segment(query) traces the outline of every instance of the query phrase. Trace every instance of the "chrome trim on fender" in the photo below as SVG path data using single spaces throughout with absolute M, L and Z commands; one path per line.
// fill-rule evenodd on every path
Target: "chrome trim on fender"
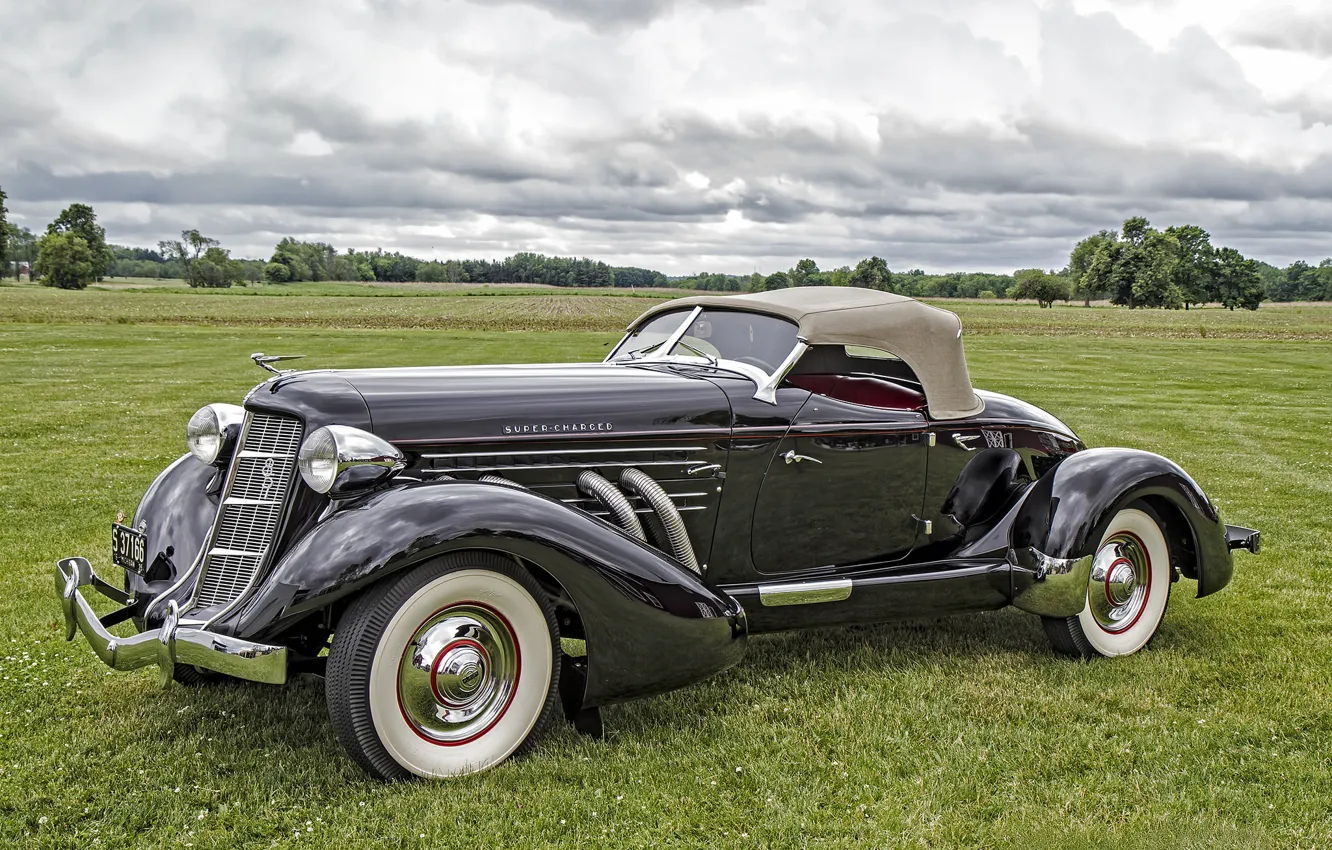
M 1008 560 L 1014 567 L 1027 571 L 1032 577 L 1032 584 L 1016 594 L 1012 602 L 1014 606 L 1034 614 L 1051 617 L 1070 617 L 1081 613 L 1087 604 L 1088 588 L 1094 555 L 1070 559 L 1059 559 L 1048 556 L 1033 547 L 1010 551 Z
M 507 457 L 565 455 L 581 455 L 643 453 L 706 451 L 706 446 L 696 445 L 694 446 L 665 446 L 590 448 L 557 448 L 521 451 L 514 451 L 493 449 L 479 452 L 419 453 L 421 459 L 455 459 L 502 456 Z
M 759 587 L 759 596 L 761 604 L 766 607 L 813 604 L 846 600 L 852 594 L 852 580 L 848 578 L 761 585 Z
M 113 669 L 130 670 L 156 664 L 160 668 L 163 687 L 171 682 L 175 663 L 192 665 L 246 680 L 281 685 L 287 681 L 287 647 L 261 644 L 181 625 L 175 600 L 168 601 L 166 614 L 162 628 L 123 638 L 111 634 L 79 591 L 80 587 L 90 586 L 102 591 L 107 584 L 97 577 L 87 559 L 74 557 L 60 560 L 56 563 L 55 582 L 65 620 L 67 641 L 81 632 L 98 658 Z

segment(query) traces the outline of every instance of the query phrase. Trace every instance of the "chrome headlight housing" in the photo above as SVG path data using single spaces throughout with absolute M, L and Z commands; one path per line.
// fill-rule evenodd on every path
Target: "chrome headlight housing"
M 245 410 L 239 406 L 230 404 L 214 403 L 199 409 L 190 419 L 187 425 L 186 444 L 191 454 L 207 465 L 223 465 L 229 460 L 245 416 Z
M 404 455 L 394 446 L 376 435 L 351 426 L 332 425 L 322 427 L 310 434 L 301 445 L 298 455 L 298 468 L 305 483 L 317 492 L 335 498 L 352 495 L 370 488 L 389 479 L 406 466 Z

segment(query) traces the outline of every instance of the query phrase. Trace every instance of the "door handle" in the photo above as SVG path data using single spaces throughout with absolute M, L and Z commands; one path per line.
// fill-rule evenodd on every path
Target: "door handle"
M 798 463 L 807 461 L 818 464 L 822 464 L 823 462 L 813 457 L 798 454 L 792 450 L 787 452 L 782 456 L 786 464 Z

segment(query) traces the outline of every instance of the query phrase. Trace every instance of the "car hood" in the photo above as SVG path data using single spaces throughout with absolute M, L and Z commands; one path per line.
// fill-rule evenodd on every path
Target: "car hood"
M 730 407 L 724 392 L 710 381 L 673 372 L 599 363 L 361 369 L 297 373 L 268 381 L 246 399 L 250 406 L 284 410 L 306 419 L 308 429 L 335 422 L 368 429 L 393 443 L 412 445 L 473 440 L 482 441 L 577 436 L 603 436 L 730 428 Z M 364 415 L 353 415 L 358 407 Z

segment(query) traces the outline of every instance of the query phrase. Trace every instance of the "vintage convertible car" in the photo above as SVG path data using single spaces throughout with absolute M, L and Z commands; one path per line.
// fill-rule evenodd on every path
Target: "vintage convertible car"
M 660 303 L 637 320 L 603 363 L 279 372 L 250 391 L 242 406 L 210 403 L 190 418 L 186 453 L 153 481 L 130 522 L 113 523 L 113 558 L 124 580 L 102 580 L 83 557 L 61 560 L 55 577 L 71 640 L 80 630 L 103 662 L 121 670 L 157 664 L 164 680 L 195 684 L 231 677 L 280 684 L 299 671 L 322 673 L 335 733 L 358 763 L 377 777 L 446 776 L 479 771 L 525 749 L 560 712 L 583 732 L 600 733 L 599 706 L 686 686 L 738 662 L 751 632 L 886 621 L 1014 606 L 1041 616 L 1055 650 L 1075 656 L 1122 655 L 1141 649 L 1158 629 L 1172 585 L 1183 575 L 1205 597 L 1230 582 L 1233 549 L 1259 550 L 1258 531 L 1221 524 L 1216 509 L 1185 471 L 1159 455 L 1122 448 L 1086 448 L 1066 425 L 1036 406 L 971 387 L 957 316 L 904 297 L 855 289 L 806 288 L 729 297 L 694 297 Z M 90 586 L 125 606 L 99 619 L 81 593 Z M 108 629 L 131 620 L 139 634 L 120 638 Z

